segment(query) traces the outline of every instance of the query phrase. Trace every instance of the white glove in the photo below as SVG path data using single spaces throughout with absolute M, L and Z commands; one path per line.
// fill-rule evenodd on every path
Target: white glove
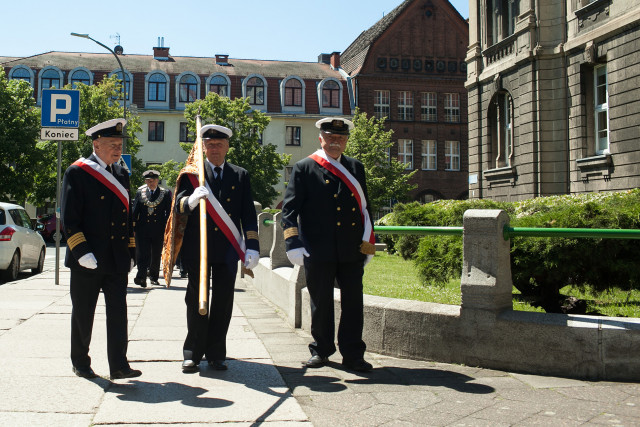
M 374 255 L 366 255 L 366 257 L 364 261 L 364 266 L 365 266 L 372 260 Z
M 129 272 L 131 272 L 135 264 L 135 262 L 132 258 L 130 261 L 130 267 Z
M 194 192 L 190 195 L 188 200 L 188 204 L 191 210 L 194 210 L 197 206 L 199 202 L 200 199 L 206 198 L 209 194 L 209 192 L 207 188 L 203 186 L 198 186 L 200 187 L 195 188 Z
M 259 261 L 259 252 L 254 250 L 248 249 L 247 248 L 245 255 L 245 267 L 250 270 L 251 270 L 257 266 Z
M 289 261 L 295 265 L 303 266 L 304 262 L 304 257 L 309 257 L 310 255 L 303 246 L 299 248 L 293 249 L 286 252 L 287 258 L 288 256 Z
M 91 252 L 84 255 L 78 259 L 78 263 L 83 267 L 87 268 L 88 269 L 96 269 L 97 267 L 97 261 L 93 253 L 92 254 Z

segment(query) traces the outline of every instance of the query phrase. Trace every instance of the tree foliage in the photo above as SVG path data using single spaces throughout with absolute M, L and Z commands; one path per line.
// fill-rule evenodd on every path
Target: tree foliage
M 373 212 L 389 204 L 389 200 L 407 201 L 409 192 L 417 186 L 408 182 L 416 171 L 406 173 L 404 164 L 388 156 L 388 151 L 393 144 L 392 139 L 393 131 L 386 131 L 384 125 L 384 119 L 368 118 L 366 113 L 356 109 L 353 122 L 355 126 L 349 138 L 345 154 L 359 160 L 364 164 L 366 175 L 369 202 Z
M 112 76 L 95 85 L 78 84 L 76 88 L 80 91 L 80 108 L 79 141 L 61 141 L 61 174 L 65 171 L 68 166 L 81 157 L 88 157 L 93 152 L 93 144 L 91 138 L 85 135 L 86 130 L 104 121 L 116 118 L 123 117 L 123 108 L 118 101 L 122 99 L 121 82 L 116 76 Z M 46 160 L 35 170 L 31 179 L 35 184 L 30 197 L 31 202 L 37 205 L 42 204 L 48 200 L 55 200 L 56 194 L 57 154 L 58 141 L 42 141 L 38 143 L 38 148 Z M 131 186 L 132 190 L 142 183 L 141 175 L 144 170 L 144 164 L 134 156 L 140 150 L 140 142 L 136 136 L 141 130 L 140 118 L 132 110 L 127 110 L 127 121 L 126 130 L 128 137 L 126 143 L 126 153 L 132 154 L 132 173 Z M 71 85 L 66 85 L 64 89 L 71 89 Z
M 0 183 L 0 200 L 6 201 L 13 200 L 21 204 L 25 202 L 34 188 L 33 173 L 44 163 L 41 151 L 37 149 L 36 144 L 39 135 L 40 121 L 40 109 L 36 107 L 32 89 L 28 82 L 20 80 L 7 80 L 4 71 L 0 67 Z
M 205 99 L 196 101 L 187 105 L 185 109 L 185 116 L 190 130 L 195 133 L 195 119 L 198 114 L 202 117 L 202 124 L 216 124 L 225 126 L 233 130 L 233 135 L 230 139 L 230 150 L 225 160 L 244 168 L 250 173 L 254 198 L 265 207 L 271 204 L 279 193 L 272 187 L 279 182 L 280 172 L 290 161 L 290 155 L 277 153 L 275 145 L 258 143 L 260 136 L 271 120 L 267 115 L 257 110 L 252 110 L 247 98 L 237 98 L 232 100 L 226 97 L 222 97 L 213 92 L 209 92 Z

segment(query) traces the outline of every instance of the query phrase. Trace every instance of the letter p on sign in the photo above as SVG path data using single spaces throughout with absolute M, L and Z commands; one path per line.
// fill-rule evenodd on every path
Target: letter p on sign
M 56 122 L 56 118 L 58 114 L 63 115 L 68 115 L 71 111 L 71 97 L 67 94 L 51 94 L 51 105 L 50 122 Z

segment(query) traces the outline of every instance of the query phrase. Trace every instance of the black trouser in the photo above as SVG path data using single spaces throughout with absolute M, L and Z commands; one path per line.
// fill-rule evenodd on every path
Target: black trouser
M 128 343 L 127 326 L 127 305 L 126 301 L 127 289 L 127 273 L 117 273 L 103 274 L 80 269 L 71 268 L 70 291 L 72 304 L 71 327 L 71 359 L 74 367 L 85 368 L 90 366 L 89 346 L 91 341 L 95 310 L 101 288 L 104 295 L 106 309 L 107 341 L 108 360 L 111 373 L 129 367 L 126 355 Z
M 234 288 L 237 270 L 237 262 L 229 264 L 225 263 L 213 263 L 209 265 L 209 284 L 207 295 L 210 302 L 207 315 L 199 315 L 199 267 L 190 261 L 183 264 L 186 268 L 188 275 L 188 283 L 185 299 L 187 310 L 187 323 L 188 331 L 183 348 L 183 355 L 185 360 L 192 360 L 197 363 L 205 356 L 209 361 L 226 359 L 226 337 L 233 310 Z
M 304 263 L 307 287 L 310 295 L 311 305 L 311 333 L 315 341 L 308 346 L 312 354 L 327 358 L 335 352 L 334 285 L 336 280 L 341 291 L 341 314 L 338 331 L 338 344 L 340 352 L 345 360 L 353 360 L 362 358 L 367 347 L 362 339 L 363 319 L 363 290 L 362 279 L 364 270 L 363 261 L 345 263 L 337 262 L 312 262 L 309 258 L 305 258 Z
M 158 233 L 154 233 L 149 231 L 136 232 L 136 239 L 137 269 L 136 279 L 146 280 L 148 271 L 150 280 L 157 281 L 159 276 L 160 264 L 163 245 L 164 234 L 162 232 Z

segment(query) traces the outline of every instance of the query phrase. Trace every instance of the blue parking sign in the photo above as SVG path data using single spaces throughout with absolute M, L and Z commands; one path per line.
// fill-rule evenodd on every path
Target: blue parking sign
M 44 89 L 42 92 L 41 126 L 44 128 L 50 128 L 54 127 L 61 128 L 79 128 L 80 98 L 79 90 Z

